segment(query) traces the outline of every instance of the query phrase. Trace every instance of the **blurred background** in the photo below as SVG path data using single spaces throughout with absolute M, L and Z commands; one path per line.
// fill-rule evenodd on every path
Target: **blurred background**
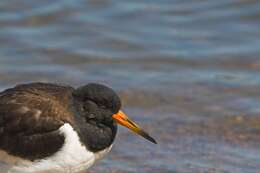
M 159 144 L 153 145 L 123 128 L 119 128 L 119 134 L 112 152 L 103 160 L 90 169 L 90 173 L 253 173 L 260 172 L 260 56 L 260 2 L 256 0 L 153 0 L 54 0 L 9 0 L 0 2 L 0 86 L 1 90 L 19 83 L 39 81 L 69 84 L 76 87 L 89 82 L 98 82 L 108 85 L 116 90 L 122 98 L 125 112 L 140 124 L 156 138 Z

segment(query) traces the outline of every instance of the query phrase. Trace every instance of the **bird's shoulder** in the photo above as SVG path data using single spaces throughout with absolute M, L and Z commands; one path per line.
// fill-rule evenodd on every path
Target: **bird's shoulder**
M 73 88 L 54 84 L 33 83 L 31 84 L 27 84 L 19 85 L 13 88 L 8 89 L 0 93 L 0 149 L 2 149 L 13 155 L 25 157 L 31 160 L 45 157 L 54 153 L 64 144 L 64 136 L 58 132 L 58 129 L 65 123 L 73 124 L 74 122 L 72 113 L 69 108 L 70 107 Z

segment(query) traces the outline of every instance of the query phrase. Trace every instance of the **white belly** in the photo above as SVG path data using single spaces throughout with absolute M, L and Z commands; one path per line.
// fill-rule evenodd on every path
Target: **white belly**
M 65 135 L 65 143 L 61 149 L 61 150 L 56 153 L 52 156 L 42 159 L 33 161 L 33 162 L 26 160 L 21 159 L 21 158 L 8 155 L 6 152 L 0 150 L 0 167 L 1 173 L 79 173 L 87 170 L 91 166 L 98 160 L 100 159 L 112 149 L 112 145 L 106 149 L 97 153 L 92 152 L 87 150 L 81 143 L 79 138 L 77 134 L 69 124 L 65 124 L 58 130 Z

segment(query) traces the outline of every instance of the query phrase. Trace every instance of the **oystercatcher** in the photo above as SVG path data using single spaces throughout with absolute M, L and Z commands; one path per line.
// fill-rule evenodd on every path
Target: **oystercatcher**
M 28 84 L 22 84 L 6 90 L 0 93 L 0 173 L 78 173 L 84 171 L 94 164 L 94 162 L 100 159 L 111 150 L 117 131 L 117 124 L 123 125 L 152 142 L 157 142 L 121 111 L 121 102 L 119 97 L 113 90 L 106 86 L 98 84 L 91 83 L 75 89 L 73 87 L 47 83 L 30 83 Z

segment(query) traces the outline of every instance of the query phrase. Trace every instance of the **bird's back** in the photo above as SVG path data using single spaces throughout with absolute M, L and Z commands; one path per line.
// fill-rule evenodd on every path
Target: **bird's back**
M 0 165 L 11 166 L 28 163 L 50 157 L 61 149 L 64 145 L 66 136 L 59 131 L 61 127 L 65 124 L 69 125 L 74 123 L 73 114 L 70 109 L 72 102 L 72 94 L 73 88 L 69 87 L 52 84 L 38 83 L 34 83 L 28 84 L 19 85 L 13 88 L 4 91 L 0 93 Z

